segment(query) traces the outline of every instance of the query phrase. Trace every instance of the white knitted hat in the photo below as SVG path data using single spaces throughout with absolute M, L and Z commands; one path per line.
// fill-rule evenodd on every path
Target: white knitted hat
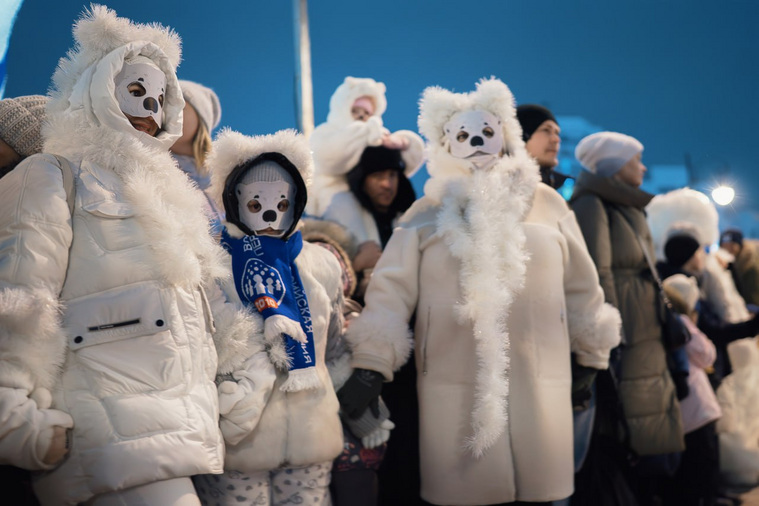
M 183 94 L 184 99 L 194 108 L 210 133 L 219 125 L 221 117 L 221 108 L 219 99 L 215 92 L 209 88 L 200 84 L 191 81 L 183 80 L 179 80 L 179 84 Z
M 40 152 L 42 148 L 41 126 L 45 116 L 45 107 L 48 97 L 40 95 L 30 95 L 0 100 L 0 138 L 4 141 L 15 151 L 20 155 L 24 157 Z
M 679 299 L 684 303 L 689 311 L 693 311 L 695 308 L 700 296 L 699 288 L 695 278 L 678 273 L 666 278 L 662 283 L 664 289 L 668 296 Z
M 600 176 L 609 177 L 615 174 L 631 159 L 637 154 L 643 151 L 643 146 L 637 139 L 621 133 L 605 131 L 592 134 L 582 139 L 575 148 L 575 156 L 585 169 Z

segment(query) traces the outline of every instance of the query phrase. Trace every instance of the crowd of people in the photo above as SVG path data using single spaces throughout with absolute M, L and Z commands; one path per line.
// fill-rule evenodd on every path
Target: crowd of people
M 561 129 L 554 114 L 540 104 L 516 104 L 509 87 L 494 77 L 461 94 L 432 85 L 421 93 L 417 132 L 384 127 L 385 85 L 371 78 L 346 77 L 331 98 L 328 118 L 307 138 L 292 129 L 254 137 L 222 128 L 220 98 L 206 85 L 177 78 L 181 39 L 168 27 L 135 23 L 95 4 L 74 25 L 75 46 L 61 59 L 48 96 L 29 95 L 0 100 L 0 481 L 11 504 L 28 505 L 426 505 L 697 505 L 738 504 L 725 488 L 759 485 L 759 246 L 736 229 L 720 230 L 716 209 L 700 192 L 686 188 L 655 196 L 643 191 L 643 144 L 627 134 L 604 131 L 584 137 L 574 152 L 582 167 L 568 203 L 556 192 L 570 176 L 557 171 Z M 430 177 L 417 196 L 409 179 L 425 164 Z

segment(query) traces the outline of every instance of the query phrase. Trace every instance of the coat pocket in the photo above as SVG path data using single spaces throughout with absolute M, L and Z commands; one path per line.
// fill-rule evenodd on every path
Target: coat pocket
M 134 393 L 167 388 L 181 382 L 181 359 L 162 300 L 160 287 L 156 281 L 146 281 L 108 290 L 68 301 L 64 321 L 69 347 L 86 374 L 89 385 L 103 396 L 116 393 Z
M 130 204 L 113 200 L 102 200 L 91 202 L 85 200 L 82 207 L 83 211 L 82 218 L 95 241 L 104 251 L 119 251 L 135 247 L 144 243 L 144 235 L 135 218 L 134 209 Z

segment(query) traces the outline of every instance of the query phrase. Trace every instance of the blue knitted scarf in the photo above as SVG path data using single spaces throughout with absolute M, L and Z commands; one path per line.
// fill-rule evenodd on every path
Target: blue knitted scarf
M 316 373 L 316 360 L 311 315 L 307 298 L 295 261 L 303 246 L 302 236 L 300 232 L 293 233 L 287 240 L 265 236 L 245 236 L 239 239 L 230 237 L 226 229 L 222 230 L 221 244 L 231 255 L 236 290 L 242 302 L 249 307 L 255 307 L 265 320 L 278 314 L 299 323 L 307 337 L 306 343 L 298 342 L 287 334 L 283 334 L 289 363 L 288 379 L 280 389 L 287 391 L 296 391 L 320 387 L 321 383 Z

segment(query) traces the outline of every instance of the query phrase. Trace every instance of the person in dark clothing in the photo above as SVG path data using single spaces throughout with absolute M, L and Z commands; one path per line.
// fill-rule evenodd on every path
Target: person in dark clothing
M 706 299 L 702 298 L 698 303 L 698 328 L 714 343 L 717 350 L 717 358 L 714 364 L 714 370 L 710 375 L 710 379 L 715 389 L 724 377 L 732 371 L 727 352 L 727 346 L 730 342 L 747 337 L 751 337 L 759 333 L 759 313 L 747 321 L 736 323 L 730 323 L 721 318 L 718 313 Z M 706 257 L 706 253 L 697 240 L 695 231 L 683 226 L 673 228 L 664 247 L 666 261 L 656 264 L 662 280 L 679 273 L 694 277 L 699 280 L 704 270 Z
M 371 146 L 364 149 L 357 165 L 345 175 L 350 190 L 335 194 L 322 218 L 340 223 L 358 240 L 357 251 L 351 259 L 357 278 L 357 286 L 353 298 L 363 305 L 363 294 L 371 276 L 372 271 L 391 235 L 398 218 L 409 208 L 416 198 L 413 188 L 405 173 L 406 167 L 401 150 L 380 146 Z M 393 382 L 382 384 L 382 396 L 396 426 L 392 433 L 383 461 L 378 471 L 379 483 L 379 504 L 384 506 L 402 504 L 410 506 L 427 504 L 419 496 L 420 482 L 419 461 L 418 408 L 416 392 L 416 371 L 414 360 L 410 359 L 396 374 Z
M 346 176 L 349 190 L 336 194 L 333 198 L 323 217 L 341 224 L 356 237 L 359 244 L 357 252 L 352 260 L 354 269 L 360 280 L 355 296 L 360 302 L 374 266 L 391 235 L 398 218 L 409 208 L 416 198 L 415 192 L 404 172 L 406 166 L 401 155 L 401 151 L 383 146 L 370 146 L 365 149 L 358 163 Z
M 524 104 L 517 107 L 517 117 L 522 128 L 522 135 L 527 151 L 539 164 L 542 182 L 557 190 L 562 187 L 566 179 L 574 179 L 570 176 L 559 172 L 554 169 L 559 164 L 558 157 L 560 145 L 560 128 L 556 119 L 550 110 L 537 104 Z

